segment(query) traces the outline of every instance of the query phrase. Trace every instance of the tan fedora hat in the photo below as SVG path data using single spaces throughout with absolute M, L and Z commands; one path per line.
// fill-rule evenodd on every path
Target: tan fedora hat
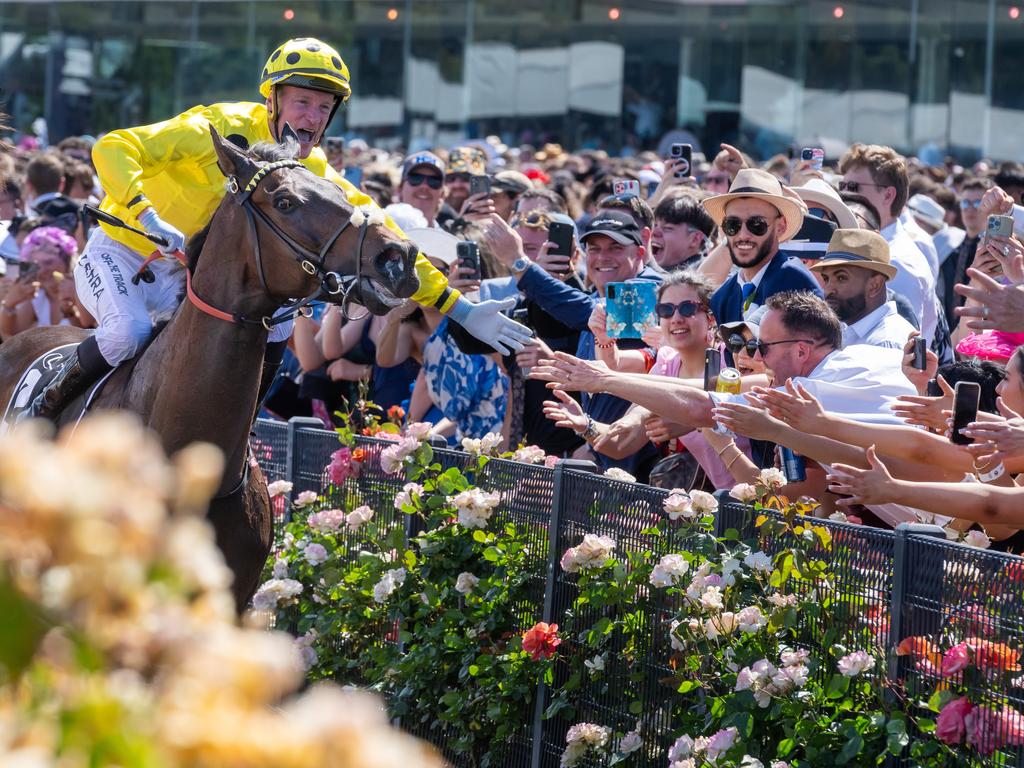
M 810 267 L 811 271 L 844 265 L 863 268 L 882 273 L 888 281 L 895 276 L 897 269 L 890 261 L 889 243 L 880 235 L 870 230 L 856 229 L 838 229 L 833 233 L 824 257 Z
M 812 178 L 803 185 L 791 188 L 810 207 L 820 207 L 830 212 L 835 218 L 838 227 L 844 229 L 857 229 L 859 225 L 857 218 L 833 187 L 824 180 Z
M 742 198 L 751 198 L 764 200 L 778 209 L 785 220 L 786 227 L 779 241 L 786 241 L 795 235 L 801 228 L 803 221 L 803 213 L 798 203 L 784 195 L 781 183 L 775 176 L 763 170 L 751 168 L 743 168 L 737 174 L 728 193 L 703 199 L 703 205 L 716 224 L 720 225 L 725 217 L 725 208 L 731 201 Z

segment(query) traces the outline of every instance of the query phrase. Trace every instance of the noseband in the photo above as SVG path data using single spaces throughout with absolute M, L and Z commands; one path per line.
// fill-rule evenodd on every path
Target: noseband
M 261 326 L 268 330 L 299 315 L 311 316 L 312 304 L 319 299 L 340 296 L 343 315 L 349 320 L 347 308 L 352 299 L 352 291 L 362 280 L 362 252 L 370 220 L 365 215 L 360 225 L 356 255 L 356 275 L 344 276 L 324 268 L 327 254 L 344 231 L 353 224 L 353 215 L 345 220 L 324 243 L 318 252 L 309 249 L 285 231 L 252 202 L 251 196 L 263 179 L 275 171 L 286 168 L 306 168 L 303 164 L 294 160 L 282 160 L 260 166 L 243 189 L 235 177 L 229 177 L 227 187 L 237 203 L 245 212 L 255 246 L 255 257 L 262 289 L 268 295 L 273 296 L 267 283 L 262 259 L 257 219 L 265 225 L 275 237 L 286 245 L 301 268 L 309 275 L 320 278 L 320 285 L 315 292 L 301 299 L 291 299 L 281 304 L 280 308 L 290 308 L 287 312 L 255 319 L 217 309 L 199 297 L 192 288 L 190 272 L 186 271 L 186 292 L 190 302 L 203 312 L 226 321 L 249 326 Z M 159 251 L 152 258 L 160 256 Z

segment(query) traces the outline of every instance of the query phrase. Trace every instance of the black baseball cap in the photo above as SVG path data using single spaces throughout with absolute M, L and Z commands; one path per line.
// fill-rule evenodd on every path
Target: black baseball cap
M 580 234 L 580 243 L 585 243 L 588 237 L 594 235 L 604 235 L 623 245 L 642 245 L 643 243 L 640 229 L 634 219 L 626 213 L 616 210 L 601 210 L 587 223 Z

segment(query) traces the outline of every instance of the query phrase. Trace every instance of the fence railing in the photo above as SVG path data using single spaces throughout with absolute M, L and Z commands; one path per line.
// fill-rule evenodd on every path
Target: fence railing
M 912 661 L 894 654 L 899 640 L 912 635 L 983 636 L 994 639 L 1024 641 L 1024 560 L 1016 556 L 980 550 L 946 540 L 942 530 L 932 525 L 902 525 L 892 531 L 830 521 L 815 521 L 830 529 L 832 547 L 819 553 L 828 558 L 835 581 L 833 598 L 842 605 L 840 619 L 876 638 L 878 647 L 887 648 L 889 681 L 899 686 Z M 671 537 L 653 538 L 642 533 L 660 514 L 666 491 L 644 485 L 619 482 L 596 474 L 592 463 L 564 460 L 553 468 L 497 459 L 488 462 L 477 485 L 502 494 L 497 519 L 525 526 L 537 550 L 548 553 L 536 575 L 536 603 L 524 607 L 523 629 L 537 620 L 556 621 L 576 599 L 576 584 L 558 568 L 559 555 L 588 533 L 610 534 L 623 552 L 642 548 L 660 555 L 674 550 Z M 330 454 L 338 448 L 337 435 L 313 419 L 292 419 L 289 423 L 258 420 L 252 445 L 268 481 L 287 480 L 293 484 L 293 496 L 308 489 L 324 494 Z M 558 768 L 569 721 L 543 718 L 549 695 L 542 685 L 537 694 L 531 727 L 511 740 L 502 764 L 511 768 Z M 626 731 L 637 720 L 626 699 L 616 700 L 614 693 L 589 691 L 585 680 L 577 693 L 577 711 L 593 715 L 593 721 Z M 671 605 L 655 605 L 646 620 L 652 632 L 641 662 L 653 673 L 647 679 L 670 675 L 667 625 L 672 615 Z M 715 520 L 715 535 L 749 539 L 755 535 L 755 511 L 724 496 Z M 405 480 L 376 471 L 359 475 L 359 497 L 381 511 L 393 510 L 393 499 Z M 660 749 L 632 756 L 630 766 L 663 768 L 671 733 L 671 722 L 653 724 L 666 738 Z M 985 692 L 1005 705 L 1024 712 L 1024 676 L 1008 689 Z M 966 750 L 956 762 L 963 766 L 1024 765 L 1024 748 L 1017 747 L 1010 762 L 992 762 Z M 646 713 L 668 713 L 672 708 L 663 706 L 672 692 L 652 685 L 643 704 Z M 460 451 L 435 448 L 435 459 L 445 466 L 465 466 L 468 456 Z M 412 732 L 444 749 L 444 731 L 410 728 Z M 330 504 L 345 505 L 346 490 L 332 487 Z M 372 452 L 380 451 L 381 442 L 369 438 L 359 441 Z M 783 544 L 766 539 L 761 546 L 769 554 Z M 400 513 L 395 513 L 394 525 L 404 524 Z M 458 756 L 446 754 L 458 766 Z

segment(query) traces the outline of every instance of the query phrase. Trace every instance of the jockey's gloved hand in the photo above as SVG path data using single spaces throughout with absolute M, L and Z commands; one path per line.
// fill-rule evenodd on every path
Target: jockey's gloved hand
M 164 237 L 168 242 L 168 246 L 158 246 L 159 251 L 167 256 L 171 256 L 177 251 L 184 251 L 185 235 L 175 227 L 161 219 L 153 208 L 149 207 L 139 215 L 139 220 L 148 233 Z
M 523 349 L 525 343 L 534 336 L 531 330 L 501 313 L 503 311 L 513 309 L 517 303 L 516 298 L 512 297 L 499 301 L 489 300 L 474 304 L 461 295 L 448 313 L 450 318 L 462 326 L 475 337 L 489 345 L 504 355 Z

